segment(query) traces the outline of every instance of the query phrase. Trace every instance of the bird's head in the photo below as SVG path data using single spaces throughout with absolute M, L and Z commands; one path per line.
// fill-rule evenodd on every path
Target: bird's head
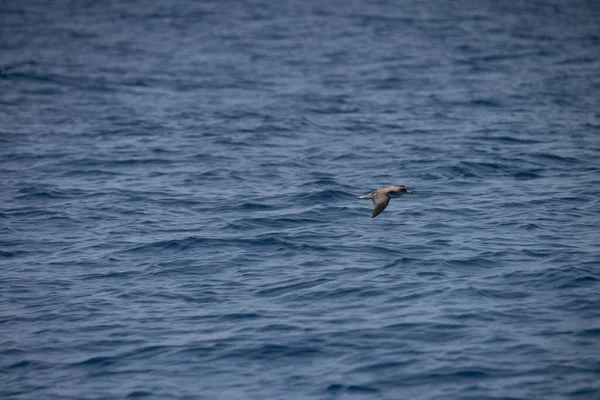
M 392 193 L 396 196 L 400 196 L 404 194 L 413 194 L 413 191 L 409 190 L 409 189 L 402 185 L 396 185 Z

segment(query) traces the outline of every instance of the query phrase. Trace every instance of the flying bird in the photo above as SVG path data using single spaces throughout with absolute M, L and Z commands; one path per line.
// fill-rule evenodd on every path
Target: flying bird
M 398 197 L 404 194 L 412 194 L 414 193 L 403 185 L 392 185 L 374 191 L 364 195 L 358 196 L 357 199 L 362 199 L 371 198 L 374 204 L 374 210 L 373 208 L 372 218 L 373 218 L 380 214 L 387 206 L 389 202 L 392 197 Z

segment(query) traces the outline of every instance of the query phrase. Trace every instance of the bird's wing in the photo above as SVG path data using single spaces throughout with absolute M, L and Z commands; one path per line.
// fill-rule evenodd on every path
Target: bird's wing
M 375 191 L 373 191 L 368 193 L 357 197 L 357 199 L 361 199 L 370 198 L 377 192 Z
M 374 206 L 372 217 L 373 218 L 380 214 L 387 206 L 390 200 L 390 198 L 388 194 L 384 194 L 380 193 L 373 196 L 372 199 Z

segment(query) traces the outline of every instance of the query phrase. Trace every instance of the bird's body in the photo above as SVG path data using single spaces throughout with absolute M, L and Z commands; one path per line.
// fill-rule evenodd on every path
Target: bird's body
M 380 214 L 387 206 L 389 202 L 392 197 L 398 197 L 404 194 L 413 194 L 413 192 L 402 185 L 393 185 L 382 188 L 356 198 L 359 199 L 371 198 L 374 204 L 374 207 L 372 217 L 373 218 Z

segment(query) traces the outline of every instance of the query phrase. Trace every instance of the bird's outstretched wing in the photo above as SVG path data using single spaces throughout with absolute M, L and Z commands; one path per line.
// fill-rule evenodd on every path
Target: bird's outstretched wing
M 380 214 L 387 206 L 390 200 L 390 198 L 388 194 L 379 193 L 371 197 L 374 204 L 374 207 L 372 217 L 373 218 Z
M 375 195 L 377 191 L 373 191 L 373 192 L 368 193 L 357 197 L 357 199 L 360 199 L 371 198 Z

